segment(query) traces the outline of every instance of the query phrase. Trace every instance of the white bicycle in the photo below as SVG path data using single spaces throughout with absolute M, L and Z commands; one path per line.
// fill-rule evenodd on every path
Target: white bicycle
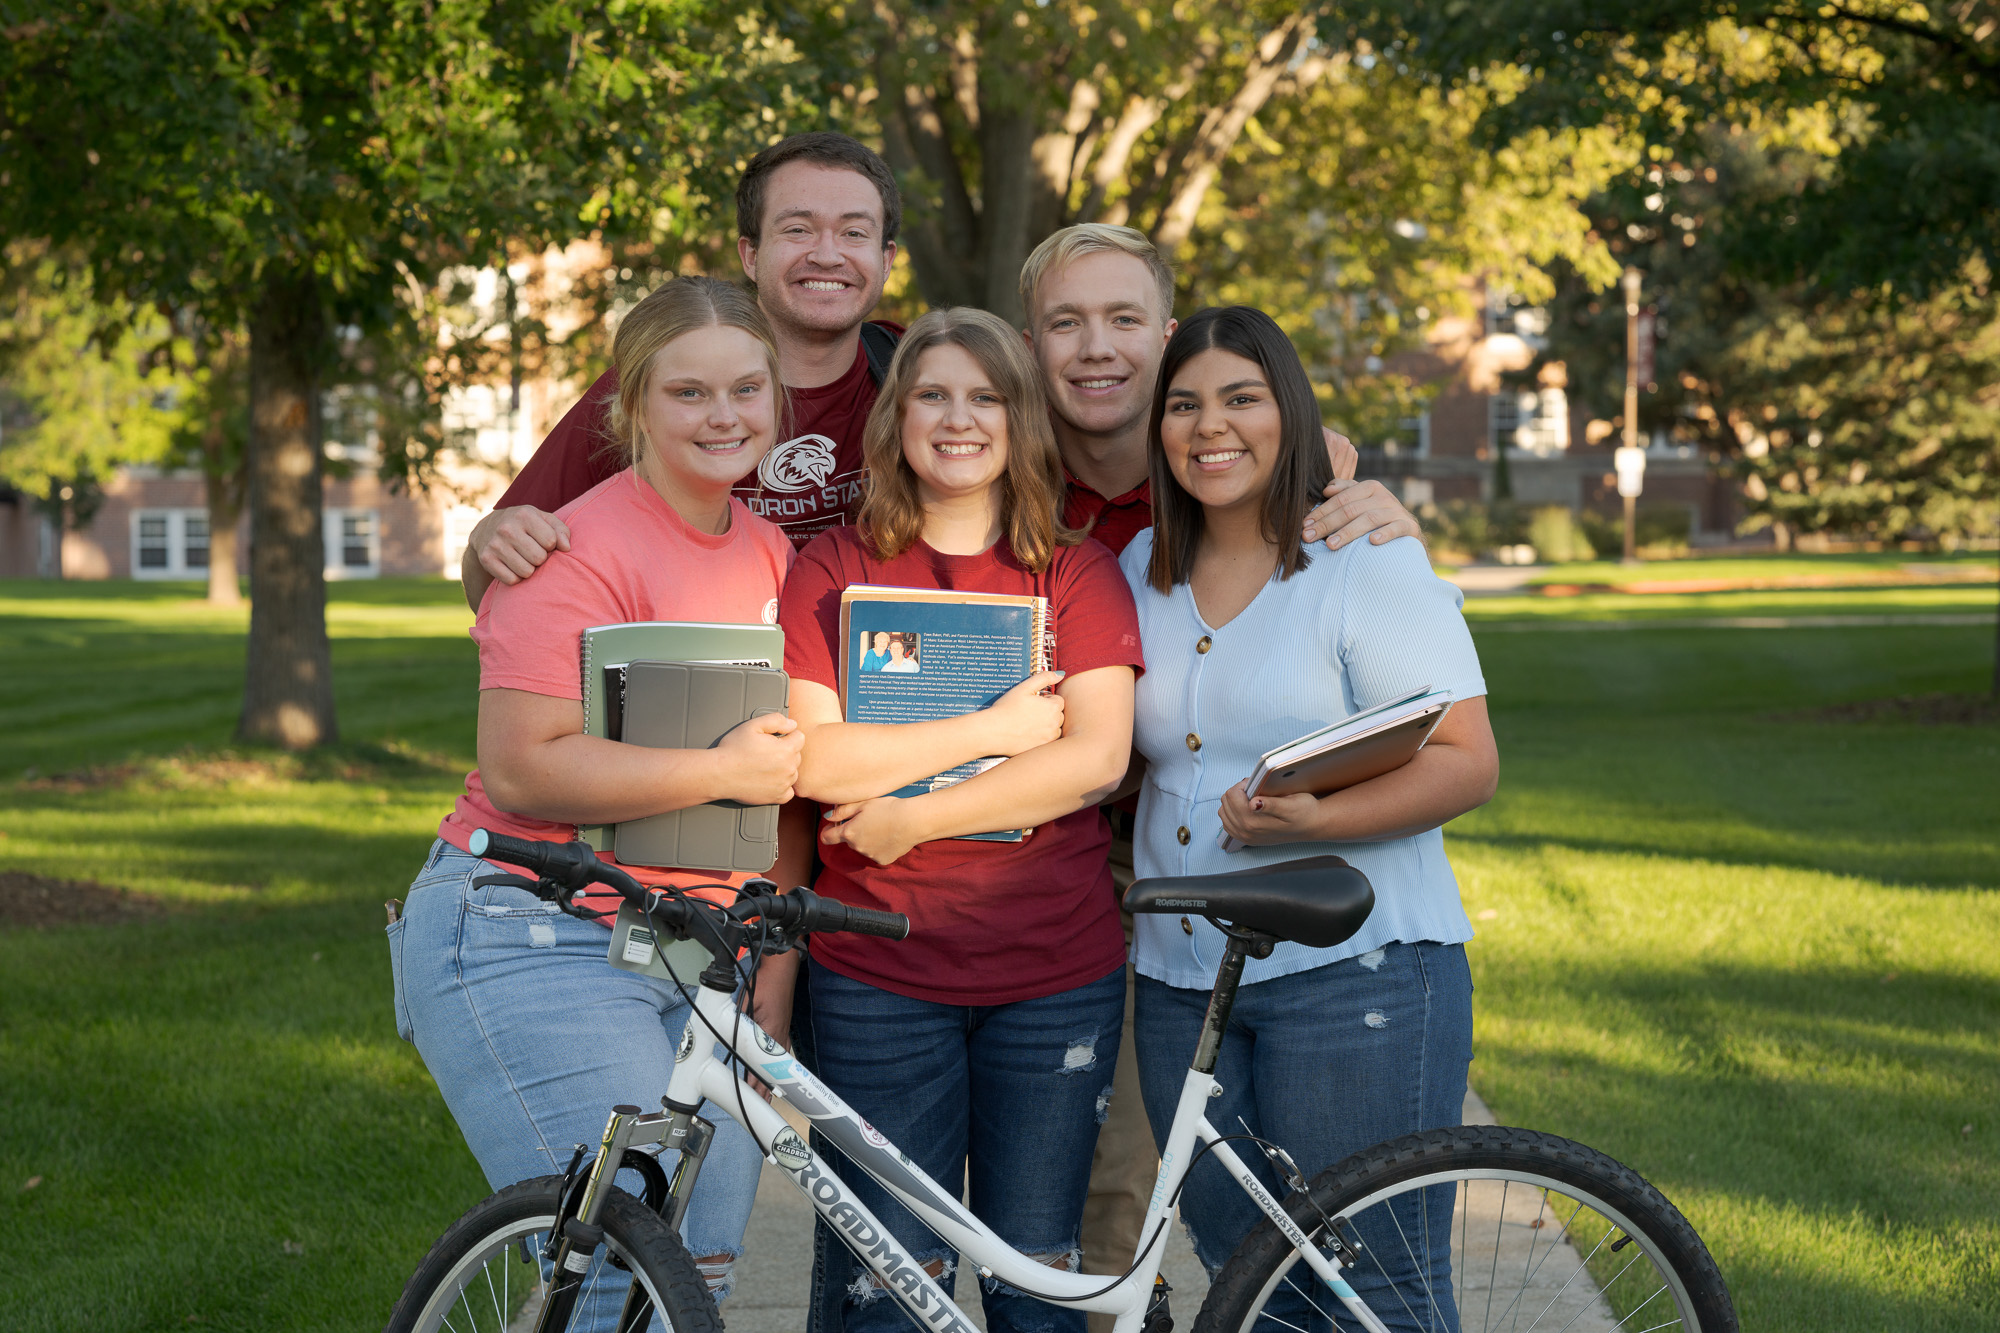
M 603 1328 L 708 1333 L 724 1324 L 677 1232 L 714 1126 L 696 1113 L 705 1099 L 735 1117 L 923 1329 L 974 1333 L 957 1306 L 792 1127 L 743 1080 L 752 1073 L 961 1254 L 966 1266 L 1047 1302 L 1115 1316 L 1115 1333 L 1171 1333 L 1168 1287 L 1158 1274 L 1183 1180 L 1203 1155 L 1213 1156 L 1266 1216 L 1217 1274 L 1193 1327 L 1200 1333 L 1325 1328 L 1452 1333 L 1474 1329 L 1732 1333 L 1738 1326 L 1724 1282 L 1703 1244 L 1674 1206 L 1636 1173 L 1588 1147 L 1551 1135 L 1505 1127 L 1459 1127 L 1406 1135 L 1353 1155 L 1308 1181 L 1283 1146 L 1210 1125 L 1204 1107 L 1221 1089 L 1211 1075 L 1246 958 L 1265 956 L 1281 939 L 1327 948 L 1354 935 L 1374 905 L 1368 880 L 1338 857 L 1322 856 L 1236 874 L 1139 881 L 1125 896 L 1128 911 L 1205 915 L 1229 936 L 1201 1038 L 1182 1090 L 1135 1256 L 1119 1278 L 1061 1272 L 1008 1246 L 741 1012 L 734 997 L 745 968 L 816 933 L 850 931 L 903 939 L 907 920 L 754 880 L 730 907 L 639 884 L 582 845 L 530 842 L 479 832 L 471 852 L 536 871 L 535 891 L 576 915 L 575 896 L 592 883 L 612 887 L 643 914 L 655 941 L 692 940 L 706 949 L 690 1022 L 658 1112 L 615 1106 L 594 1157 L 580 1144 L 567 1172 L 511 1185 L 474 1207 L 435 1244 L 405 1288 L 388 1327 L 393 1332 Z M 1279 1201 L 1235 1149 L 1248 1142 L 1289 1190 Z M 611 1183 L 619 1169 L 636 1170 L 645 1184 L 638 1198 Z M 679 1150 L 671 1177 L 648 1148 Z

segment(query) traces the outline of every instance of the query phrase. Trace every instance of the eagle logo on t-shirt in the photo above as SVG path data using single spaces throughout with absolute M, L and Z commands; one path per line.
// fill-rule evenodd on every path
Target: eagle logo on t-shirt
M 796 492 L 824 486 L 835 470 L 835 442 L 822 434 L 807 434 L 775 446 L 760 463 L 757 475 L 762 488 L 770 491 Z

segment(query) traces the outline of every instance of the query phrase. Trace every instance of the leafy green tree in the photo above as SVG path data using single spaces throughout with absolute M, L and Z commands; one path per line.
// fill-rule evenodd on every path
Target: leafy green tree
M 775 42 L 798 54 L 799 77 L 830 105 L 864 107 L 905 192 L 907 250 L 920 292 L 929 303 L 979 305 L 1018 322 L 1017 269 L 1035 244 L 1062 225 L 1091 220 L 1121 222 L 1146 230 L 1171 253 L 1190 237 L 1203 200 L 1258 110 L 1312 86 L 1329 70 L 1333 55 L 1317 37 L 1321 7 L 1256 0 L 1164 6 L 1057 0 L 1028 7 L 955 0 L 919 6 L 874 1 L 773 10 L 768 24 Z
M 181 401 L 189 385 L 172 371 L 171 329 L 154 314 L 119 300 L 99 301 L 89 275 L 68 255 L 37 243 L 14 243 L 0 253 L 0 479 L 33 496 L 58 529 L 56 574 L 62 576 L 61 534 L 88 524 L 102 500 L 102 483 L 120 464 L 163 460 L 183 415 Z
M 84 252 L 101 291 L 196 313 L 208 327 L 247 329 L 252 612 L 241 736 L 302 747 L 336 735 L 322 581 L 320 388 L 341 329 L 383 330 L 410 321 L 414 300 L 444 268 L 504 258 L 508 245 L 564 241 L 588 229 L 675 231 L 679 196 L 730 170 L 730 147 L 716 132 L 761 98 L 762 39 L 696 3 L 648 0 L 604 6 L 560 0 L 291 0 L 235 4 L 229 0 L 29 0 L 8 10 L 8 41 L 0 51 L 0 227 L 13 236 L 47 236 Z
M 1784 0 L 1381 0 L 1369 16 L 1375 29 L 1404 40 L 1400 54 L 1456 83 L 1472 83 L 1495 64 L 1517 66 L 1535 76 L 1521 96 L 1493 105 L 1485 129 L 1498 141 L 1528 126 L 1620 125 L 1647 140 L 1659 160 L 1698 161 L 1700 142 L 1717 124 L 1747 128 L 1766 140 L 1805 147 L 1824 160 L 1792 196 L 1766 200 L 1744 217 L 1733 241 L 1735 264 L 1772 280 L 1807 279 L 1838 292 L 1887 286 L 1918 295 L 1957 286 L 1972 261 L 2000 272 L 2000 17 L 1985 0 L 1920 5 L 1894 0 L 1807 4 Z
M 1992 534 L 2000 522 L 2000 304 L 1975 259 L 1959 282 L 1927 296 L 1890 301 L 1763 279 L 1733 264 L 1732 235 L 1772 200 L 1793 197 L 1819 166 L 1802 150 L 1770 150 L 1744 131 L 1712 130 L 1700 148 L 1706 166 L 1658 165 L 1639 188 L 1609 191 L 1592 202 L 1596 224 L 1618 257 L 1646 274 L 1646 300 L 1658 308 L 1662 334 L 1654 381 L 1641 396 L 1641 425 L 1694 440 L 1743 477 L 1753 526 L 1775 525 L 1781 541 L 1797 533 L 1825 532 L 1883 539 L 1955 540 Z M 1564 276 L 1552 313 L 1548 358 L 1566 362 L 1574 397 L 1607 419 L 1618 415 L 1625 376 L 1622 304 L 1574 272 Z
M 1245 141 L 1196 216 L 1200 243 L 1182 251 L 1182 280 L 1190 303 L 1249 303 L 1273 312 L 1315 371 L 1329 417 L 1358 440 L 1375 444 L 1398 434 L 1402 422 L 1421 412 L 1434 387 L 1399 369 L 1397 354 L 1420 349 L 1437 316 L 1473 313 L 1483 284 L 1503 287 L 1535 302 L 1553 295 L 1552 266 L 1603 283 L 1615 278 L 1619 267 L 1580 204 L 1630 168 L 1636 147 L 1608 131 L 1532 131 L 1495 151 L 1473 142 L 1472 130 L 1489 102 L 1510 95 L 1520 78 L 1507 70 L 1470 89 L 1448 89 L 1410 73 L 1360 41 L 1302 96 L 1266 108 L 1246 126 Z

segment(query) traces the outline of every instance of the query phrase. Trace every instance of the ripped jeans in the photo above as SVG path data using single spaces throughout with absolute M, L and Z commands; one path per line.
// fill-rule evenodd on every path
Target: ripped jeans
M 438 841 L 410 890 L 404 917 L 389 927 L 397 1031 L 415 1044 L 492 1187 L 562 1171 L 579 1141 L 595 1148 L 614 1103 L 657 1108 L 691 1011 L 671 983 L 612 968 L 607 961 L 610 932 L 601 925 L 567 916 L 525 890 L 506 886 L 473 887 L 473 880 L 498 872 L 487 863 Z M 717 1126 L 681 1232 L 693 1256 L 739 1256 L 761 1169 L 761 1155 L 745 1130 L 711 1104 L 701 1112 Z M 607 1269 L 576 1317 L 579 1330 L 615 1326 L 628 1278 Z M 704 1271 L 718 1300 L 726 1297 L 731 1274 Z M 624 1171 L 616 1182 L 634 1194 L 642 1187 L 637 1172 Z M 671 1172 L 676 1154 L 667 1152 L 661 1162 Z
M 1107 1107 L 1123 1024 L 1125 978 L 1123 966 L 1094 983 L 1045 997 L 996 1006 L 953 1006 L 905 997 L 811 963 L 812 1018 L 820 1078 L 930 1176 L 949 1187 L 968 1180 L 970 1210 L 1015 1249 L 1071 1272 L 1078 1266 L 1078 1236 L 1098 1129 Z M 823 1224 L 816 1229 L 811 1333 L 909 1330 L 909 1317 Z M 861 1171 L 822 1142 L 818 1146 L 852 1190 L 921 1264 L 943 1261 L 942 1289 L 952 1293 L 955 1256 L 947 1244 Z M 990 1333 L 1084 1333 L 1084 1312 L 1045 1304 L 991 1278 L 983 1283 L 982 1302 Z
M 1250 1132 L 1267 1138 L 1288 1150 L 1308 1180 L 1352 1153 L 1405 1133 L 1460 1124 L 1472 1051 L 1472 984 L 1464 945 L 1397 942 L 1358 956 L 1240 986 L 1213 1074 L 1223 1091 L 1205 1107 L 1209 1122 L 1224 1134 Z M 1142 1093 L 1157 1143 L 1166 1137 L 1199 1039 L 1211 993 L 1172 986 L 1142 974 L 1136 980 L 1134 1026 Z M 1198 1255 L 1212 1277 L 1264 1214 L 1214 1158 L 1205 1156 L 1188 1174 L 1180 1204 Z M 1422 1300 L 1400 1301 L 1372 1264 L 1350 1269 L 1349 1281 L 1392 1330 L 1419 1327 L 1403 1320 Z M 1258 1325 L 1322 1331 L 1330 1324 L 1302 1300 L 1280 1290 Z M 1242 1160 L 1279 1199 L 1289 1193 L 1261 1153 L 1242 1143 L 1234 1145 Z M 1379 1256 L 1409 1252 L 1400 1236 L 1367 1234 L 1361 1238 Z M 1435 1267 L 1449 1265 L 1449 1235 L 1439 1229 L 1428 1261 Z M 1443 1186 L 1430 1200 L 1436 1216 L 1451 1216 L 1453 1187 Z M 1314 1286 L 1318 1311 L 1336 1308 L 1330 1294 Z M 1457 1328 L 1453 1310 L 1442 1326 Z M 1395 1272 L 1399 1284 L 1413 1275 Z

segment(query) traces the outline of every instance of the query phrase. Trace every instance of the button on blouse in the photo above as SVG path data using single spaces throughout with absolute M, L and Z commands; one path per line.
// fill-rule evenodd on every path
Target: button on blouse
M 1137 605 L 1148 669 L 1137 685 L 1134 744 L 1148 763 L 1135 832 L 1135 868 L 1142 878 L 1233 871 L 1326 853 L 1339 854 L 1370 877 L 1378 905 L 1361 932 L 1342 946 L 1318 950 L 1284 942 L 1266 959 L 1247 962 L 1243 980 L 1252 982 L 1312 968 L 1398 941 L 1463 942 L 1473 937 L 1438 830 L 1388 842 L 1291 844 L 1221 852 L 1220 800 L 1226 791 L 1249 775 L 1262 753 L 1321 726 L 1425 686 L 1465 699 L 1486 693 L 1477 655 L 1461 614 L 1462 593 L 1433 575 L 1422 545 L 1414 539 L 1313 548 L 1308 566 L 1287 580 L 1272 579 L 1244 610 L 1222 627 L 1204 623 L 1187 585 L 1159 594 L 1146 583 L 1153 532 L 1140 532 L 1120 560 Z M 1210 987 L 1222 950 L 1222 934 L 1204 920 L 1144 914 L 1135 920 L 1134 960 L 1139 972 L 1177 987 Z

